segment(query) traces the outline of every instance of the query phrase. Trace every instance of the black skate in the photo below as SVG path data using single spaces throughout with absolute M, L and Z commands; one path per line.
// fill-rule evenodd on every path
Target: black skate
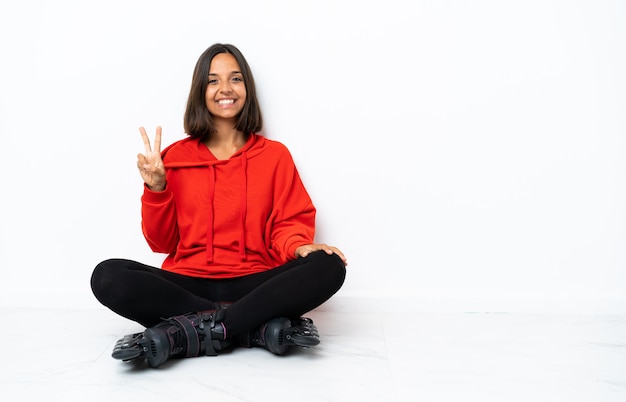
M 231 342 L 224 337 L 224 330 L 221 322 L 225 310 L 212 311 L 195 313 L 172 317 L 141 333 L 129 334 L 117 341 L 113 350 L 112 357 L 119 360 L 126 361 L 145 358 L 149 366 L 155 368 L 161 365 L 171 358 L 180 357 L 194 357 L 202 355 L 216 356 L 217 352 L 230 346 Z
M 272 320 L 263 325 L 252 334 L 252 344 L 263 347 L 275 354 L 280 355 L 285 354 L 290 346 L 297 346 L 307 348 L 318 345 L 320 341 L 318 330 L 311 319 L 303 317 L 293 320 L 284 317 L 280 317 Z

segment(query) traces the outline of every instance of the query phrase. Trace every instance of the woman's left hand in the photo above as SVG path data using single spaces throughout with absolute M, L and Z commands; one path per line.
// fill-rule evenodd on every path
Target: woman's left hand
M 344 264 L 344 265 L 348 265 L 347 260 L 343 253 L 337 248 L 333 246 L 329 246 L 325 244 L 310 244 L 308 245 L 304 245 L 297 248 L 295 252 L 296 257 L 307 257 L 310 253 L 321 250 L 325 251 L 329 255 L 335 254 L 340 257 Z

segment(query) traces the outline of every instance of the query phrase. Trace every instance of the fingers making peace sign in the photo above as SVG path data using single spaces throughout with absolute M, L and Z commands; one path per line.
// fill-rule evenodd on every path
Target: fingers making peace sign
M 161 139 L 162 129 L 159 125 L 156 129 L 156 133 L 154 141 L 154 149 L 152 149 L 150 140 L 143 126 L 139 128 L 143 141 L 145 149 L 145 154 L 138 154 L 137 166 L 142 178 L 149 189 L 155 191 L 162 191 L 165 189 L 166 181 L 165 168 L 161 156 Z

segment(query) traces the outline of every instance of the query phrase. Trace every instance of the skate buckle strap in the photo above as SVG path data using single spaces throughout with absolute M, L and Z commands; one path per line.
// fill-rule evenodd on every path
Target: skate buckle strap
M 195 327 L 193 322 L 189 320 L 186 316 L 176 316 L 171 319 L 180 324 L 186 335 L 187 341 L 187 348 L 186 357 L 195 357 L 199 355 L 200 351 L 200 342 L 197 331 Z
M 213 345 L 212 335 L 211 328 L 214 319 L 214 315 L 209 313 L 202 313 L 199 318 L 198 326 L 199 330 L 203 331 L 205 335 L 204 343 L 206 356 L 217 356 L 218 354 L 215 349 Z

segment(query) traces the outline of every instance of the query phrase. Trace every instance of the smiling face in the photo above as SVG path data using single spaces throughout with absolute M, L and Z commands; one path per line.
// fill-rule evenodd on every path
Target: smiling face
M 238 64 L 234 56 L 228 53 L 220 53 L 213 58 L 210 65 L 208 80 L 208 85 L 206 90 L 205 99 L 208 110 L 213 115 L 214 119 L 235 120 L 243 108 L 246 100 L 246 89 L 242 73 Z

